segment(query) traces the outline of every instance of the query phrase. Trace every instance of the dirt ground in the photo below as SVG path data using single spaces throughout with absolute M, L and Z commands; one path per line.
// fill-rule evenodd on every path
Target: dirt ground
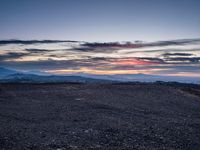
M 159 84 L 66 84 L 0 84 L 0 150 L 66 150 L 70 149 L 75 150 L 90 150 L 94 149 L 105 150 L 190 150 L 200 150 L 200 90 L 192 87 L 187 88 L 187 85 L 177 87 Z

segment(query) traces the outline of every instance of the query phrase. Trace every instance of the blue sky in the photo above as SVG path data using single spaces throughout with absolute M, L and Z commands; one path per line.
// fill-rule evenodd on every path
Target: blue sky
M 98 0 L 38 0 L 0 0 L 0 16 L 1 22 L 0 35 L 0 39 L 59 39 L 93 41 L 131 41 L 138 40 L 147 41 L 166 40 L 188 38 L 198 38 L 200 34 L 199 26 L 200 26 L 200 0 Z

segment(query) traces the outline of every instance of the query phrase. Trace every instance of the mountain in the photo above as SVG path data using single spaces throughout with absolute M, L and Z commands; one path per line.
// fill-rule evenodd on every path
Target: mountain
M 1 67 L 0 68 L 0 78 L 3 78 L 9 75 L 17 73 L 17 71 L 5 68 Z
M 77 76 L 58 76 L 52 75 L 46 76 L 30 74 L 16 73 L 17 74 L 12 74 L 7 76 L 0 80 L 0 82 L 6 82 L 23 83 L 59 83 L 63 82 L 78 83 L 103 83 L 112 82 L 108 80 L 95 79 L 83 77 Z
M 67 76 L 51 75 L 39 72 L 31 71 L 26 73 L 20 72 L 13 70 L 1 67 L 0 68 L 0 82 L 3 83 L 7 82 L 28 83 L 51 83 L 66 82 L 70 82 L 91 83 L 97 83 L 112 82 L 108 80 L 96 79 L 90 78 L 78 76 L 75 75 Z
M 106 75 L 101 75 L 87 74 L 84 74 L 80 75 L 80 76 L 92 78 L 99 79 L 111 80 L 118 81 L 130 82 L 131 81 L 137 81 L 141 80 L 143 82 L 150 81 L 148 82 L 152 81 L 166 77 L 165 78 L 167 77 L 163 76 L 151 75 L 145 74 L 122 74 Z
M 154 82 L 159 81 L 170 82 L 174 82 L 191 83 L 200 84 L 200 77 L 188 77 L 170 76 L 162 76 L 158 75 L 140 74 L 125 74 L 107 75 L 96 75 L 86 74 L 82 74 L 81 76 L 90 78 L 99 79 L 110 80 L 114 81 L 129 82 Z
M 88 74 L 82 73 L 71 75 L 64 75 L 66 76 L 60 75 L 53 75 L 45 74 L 41 72 L 30 71 L 25 73 L 21 72 L 17 72 L 17 71 L 1 67 L 0 68 L 0 82 L 17 82 L 38 83 L 48 83 L 53 82 L 51 83 L 64 82 L 70 82 L 91 83 L 102 83 L 123 82 L 155 82 L 157 81 L 172 82 L 191 83 L 200 84 L 200 77 L 186 77 L 166 76 L 153 75 L 143 74 L 126 74 L 106 75 L 102 75 Z

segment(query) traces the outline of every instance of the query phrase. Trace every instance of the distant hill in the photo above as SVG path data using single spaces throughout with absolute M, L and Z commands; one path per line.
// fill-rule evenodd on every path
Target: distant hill
M 65 75 L 53 75 L 38 73 L 33 71 L 26 73 L 20 72 L 13 70 L 5 68 L 0 67 L 0 82 L 20 82 L 35 83 L 33 82 L 40 83 L 47 83 L 54 82 L 52 83 L 63 82 L 70 82 L 91 83 L 101 83 L 122 82 L 154 82 L 158 81 L 169 82 L 174 82 L 189 83 L 200 84 L 200 77 L 186 77 L 166 76 L 153 75 L 143 74 L 125 74 L 107 75 L 103 75 L 85 74 Z
M 99 75 L 83 74 L 82 76 L 96 79 L 100 79 L 109 80 L 125 82 L 154 82 L 158 81 L 171 82 L 191 83 L 200 84 L 200 77 L 188 77 L 170 76 L 161 76 L 157 75 L 139 74 L 125 74 L 107 75 Z
M 78 83 L 101 83 L 110 82 L 112 81 L 106 80 L 96 79 L 88 78 L 77 76 L 58 76 L 52 75 L 46 76 L 30 74 L 17 73 L 15 74 L 11 74 L 1 79 L 0 78 L 0 82 L 6 82 L 23 83 L 59 83 L 63 82 Z
M 6 77 L 6 76 L 17 73 L 17 71 L 5 68 L 1 67 L 0 68 L 0 78 Z

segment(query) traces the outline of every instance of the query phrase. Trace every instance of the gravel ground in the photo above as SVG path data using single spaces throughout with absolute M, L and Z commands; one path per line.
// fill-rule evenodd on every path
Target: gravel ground
M 105 150 L 170 150 L 200 150 L 200 90 L 195 88 L 187 88 L 187 85 L 177 87 L 159 84 L 0 84 L 0 150 L 66 150 L 70 149 L 75 150 L 90 150 L 94 149 Z

